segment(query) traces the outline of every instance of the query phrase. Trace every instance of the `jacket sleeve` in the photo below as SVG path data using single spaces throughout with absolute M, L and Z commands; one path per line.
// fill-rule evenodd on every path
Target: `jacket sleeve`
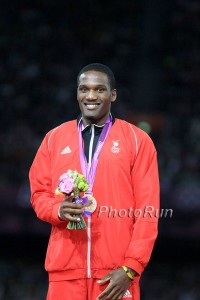
M 56 199 L 54 192 L 52 188 L 52 182 L 51 173 L 52 175 L 51 166 L 51 160 L 50 153 L 48 147 L 48 133 L 42 142 L 38 150 L 31 167 L 29 174 L 31 193 L 31 203 L 35 211 L 38 218 L 42 220 L 50 223 L 53 225 L 57 225 L 61 223 L 58 217 L 58 209 L 60 205 Z
M 134 215 L 135 219 L 132 238 L 128 248 L 125 254 L 124 265 L 125 265 L 133 269 L 139 274 L 141 274 L 148 262 L 150 258 L 156 238 L 157 238 L 158 228 L 159 202 L 159 181 L 157 159 L 157 153 L 152 141 L 148 135 L 144 133 L 143 138 L 138 139 L 138 153 L 131 173 L 135 202 Z

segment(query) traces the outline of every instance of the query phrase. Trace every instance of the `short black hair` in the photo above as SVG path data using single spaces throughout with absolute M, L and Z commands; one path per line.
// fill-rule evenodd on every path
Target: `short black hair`
M 115 77 L 111 69 L 107 66 L 103 64 L 99 63 L 91 63 L 82 68 L 78 74 L 77 79 L 77 84 L 79 84 L 79 79 L 82 74 L 88 71 L 95 71 L 103 73 L 107 75 L 110 85 L 111 89 L 115 89 L 116 86 Z

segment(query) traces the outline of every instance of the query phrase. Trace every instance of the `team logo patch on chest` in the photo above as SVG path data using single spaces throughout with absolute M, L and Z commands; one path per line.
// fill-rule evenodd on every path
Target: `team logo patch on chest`
M 119 140 L 115 141 L 112 141 L 112 145 L 111 150 L 112 153 L 119 153 L 120 151 L 119 142 L 121 141 Z

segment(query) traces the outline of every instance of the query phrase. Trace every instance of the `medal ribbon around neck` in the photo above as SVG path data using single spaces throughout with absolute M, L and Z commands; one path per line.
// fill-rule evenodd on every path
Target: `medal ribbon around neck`
M 85 194 L 88 198 L 88 200 L 92 202 L 91 206 L 86 206 L 85 209 L 90 215 L 96 208 L 97 204 L 95 199 L 92 195 L 92 191 L 95 177 L 98 163 L 98 159 L 101 151 L 106 139 L 112 125 L 112 122 L 110 116 L 107 119 L 98 141 L 96 147 L 90 166 L 89 167 L 87 161 L 82 144 L 82 120 L 80 121 L 79 126 L 79 143 L 80 159 L 82 172 L 85 176 L 89 184 L 89 188 Z

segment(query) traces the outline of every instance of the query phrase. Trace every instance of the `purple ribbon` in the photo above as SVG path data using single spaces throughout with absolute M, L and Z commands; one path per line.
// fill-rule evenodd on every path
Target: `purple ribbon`
M 82 204 L 83 205 L 88 203 L 88 198 L 86 197 L 79 197 L 81 198 L 76 198 L 72 201 L 77 204 Z M 86 217 L 89 217 L 91 214 L 92 213 L 88 211 L 84 211 L 82 215 Z
M 82 127 L 82 120 L 80 121 L 79 126 L 79 142 L 80 156 L 80 160 L 81 164 L 82 172 L 85 176 L 89 184 L 89 188 L 86 193 L 91 194 L 92 194 L 92 191 L 98 163 L 98 159 L 103 146 L 105 142 L 107 136 L 112 125 L 112 122 L 109 115 L 108 117 L 105 124 L 98 141 L 93 157 L 91 164 L 91 165 L 89 168 L 88 165 L 87 161 L 82 145 L 82 135 L 81 131 Z

